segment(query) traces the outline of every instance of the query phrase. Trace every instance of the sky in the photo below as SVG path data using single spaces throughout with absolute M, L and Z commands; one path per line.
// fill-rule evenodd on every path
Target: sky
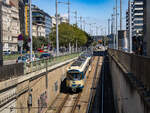
M 101 28 L 103 28 L 103 31 L 107 31 L 108 27 L 108 20 L 113 12 L 113 8 L 115 5 L 115 0 L 70 0 L 71 5 L 70 6 L 71 23 L 75 23 L 75 17 L 74 19 L 75 14 L 73 12 L 77 11 L 78 17 L 82 16 L 86 23 L 87 23 L 85 26 L 87 32 L 91 31 L 90 30 L 90 28 L 89 24 L 92 24 L 92 26 L 91 28 L 96 35 L 96 26 L 99 27 L 98 32 L 98 34 L 100 34 L 102 33 Z M 32 0 L 32 3 L 38 6 L 38 7 L 46 12 L 52 16 L 56 15 L 55 14 L 55 0 Z M 68 10 L 68 6 L 64 4 L 59 4 L 58 7 L 58 13 L 61 15 L 67 15 Z M 128 0 L 122 0 L 123 4 L 123 23 L 124 27 L 123 27 L 125 30 L 125 16 L 126 18 L 125 12 L 127 8 L 128 2 Z M 66 2 L 69 0 L 57 0 L 62 2 Z M 119 7 L 119 0 L 118 1 L 118 9 Z M 80 21 L 78 21 L 79 23 L 78 25 L 80 26 Z M 118 20 L 118 24 L 119 25 L 119 22 Z M 119 15 L 118 18 L 119 20 Z M 77 19 L 79 20 L 79 18 Z M 118 28 L 120 27 L 118 26 Z M 93 24 L 94 23 L 96 24 Z

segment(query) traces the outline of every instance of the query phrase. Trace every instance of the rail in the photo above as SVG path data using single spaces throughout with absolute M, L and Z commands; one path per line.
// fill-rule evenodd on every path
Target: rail
M 93 101 L 94 101 L 94 92 L 93 88 L 95 87 L 96 76 L 98 69 L 98 65 L 100 58 L 99 56 L 98 59 L 96 66 L 96 70 L 95 71 L 93 80 L 92 85 L 92 90 L 90 94 L 90 99 L 89 97 L 88 105 L 86 113 L 90 113 Z
M 81 96 L 81 93 L 79 93 L 75 101 L 71 111 L 70 113 L 74 113 L 78 104 L 79 100 Z

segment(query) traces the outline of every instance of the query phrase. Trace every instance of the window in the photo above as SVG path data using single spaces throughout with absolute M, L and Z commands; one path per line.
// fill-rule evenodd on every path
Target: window
M 80 73 L 70 72 L 72 73 L 67 73 L 67 77 L 71 80 L 76 79 L 74 80 L 78 80 L 82 79 L 82 74 Z
M 58 82 L 57 81 L 54 83 L 55 87 L 55 92 L 57 92 L 58 88 Z

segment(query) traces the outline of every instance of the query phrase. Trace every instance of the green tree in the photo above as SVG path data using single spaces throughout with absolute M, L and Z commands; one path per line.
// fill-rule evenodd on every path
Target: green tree
M 60 46 L 63 46 L 68 47 L 69 42 L 70 43 L 75 45 L 77 41 L 78 45 L 78 46 L 82 46 L 86 44 L 88 39 L 88 37 L 86 33 L 77 27 L 69 24 L 67 23 L 61 23 L 59 26 L 59 42 Z M 54 46 L 56 47 L 56 27 L 54 27 L 53 29 L 52 27 L 52 32 L 50 34 L 50 41 L 52 41 Z

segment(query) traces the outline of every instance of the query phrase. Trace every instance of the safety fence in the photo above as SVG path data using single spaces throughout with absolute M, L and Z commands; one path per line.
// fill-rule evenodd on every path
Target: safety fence
M 71 53 L 73 54 L 68 54 L 61 56 L 50 58 L 48 59 L 44 59 L 40 60 L 27 63 L 21 63 L 8 65 L 4 65 L 0 67 L 0 81 L 8 80 L 8 79 L 23 75 L 31 73 L 42 69 L 46 69 L 46 68 L 59 63 L 66 61 L 70 59 L 72 59 L 79 56 L 81 54 L 79 53 Z

